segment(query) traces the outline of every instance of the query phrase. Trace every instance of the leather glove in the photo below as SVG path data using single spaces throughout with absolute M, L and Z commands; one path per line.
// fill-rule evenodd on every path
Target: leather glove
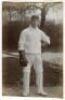
M 22 67 L 26 67 L 28 62 L 25 56 L 25 51 L 21 50 L 23 51 L 19 51 L 19 60 L 20 64 Z

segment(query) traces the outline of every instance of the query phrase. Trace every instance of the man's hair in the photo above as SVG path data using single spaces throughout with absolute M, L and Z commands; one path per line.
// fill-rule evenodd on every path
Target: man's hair
M 34 14 L 31 18 L 31 20 L 39 19 L 39 16 L 35 15 Z

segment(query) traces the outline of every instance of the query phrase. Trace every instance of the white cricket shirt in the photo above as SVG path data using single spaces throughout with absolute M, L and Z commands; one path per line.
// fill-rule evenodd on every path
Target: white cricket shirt
M 42 31 L 38 28 L 39 27 L 34 28 L 31 26 L 29 26 L 29 27 L 25 29 L 21 32 L 18 44 L 18 50 L 25 50 L 26 53 L 41 53 L 41 40 L 42 40 L 47 43 L 50 44 L 50 40 L 48 36 Z

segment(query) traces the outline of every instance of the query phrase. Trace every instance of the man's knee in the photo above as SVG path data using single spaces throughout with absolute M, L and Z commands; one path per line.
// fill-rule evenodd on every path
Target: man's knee
M 38 74 L 43 73 L 43 67 L 41 66 L 36 69 L 36 73 L 40 73 Z
M 23 73 L 26 72 L 26 73 L 30 73 L 30 66 L 27 66 L 23 68 Z
M 39 73 L 43 73 L 43 65 L 41 61 L 38 65 L 37 72 Z

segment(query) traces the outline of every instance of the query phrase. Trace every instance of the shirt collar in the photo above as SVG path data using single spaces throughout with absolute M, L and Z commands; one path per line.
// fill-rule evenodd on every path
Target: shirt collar
M 30 25 L 29 24 L 29 28 L 34 30 L 38 30 L 38 27 L 34 28 Z

